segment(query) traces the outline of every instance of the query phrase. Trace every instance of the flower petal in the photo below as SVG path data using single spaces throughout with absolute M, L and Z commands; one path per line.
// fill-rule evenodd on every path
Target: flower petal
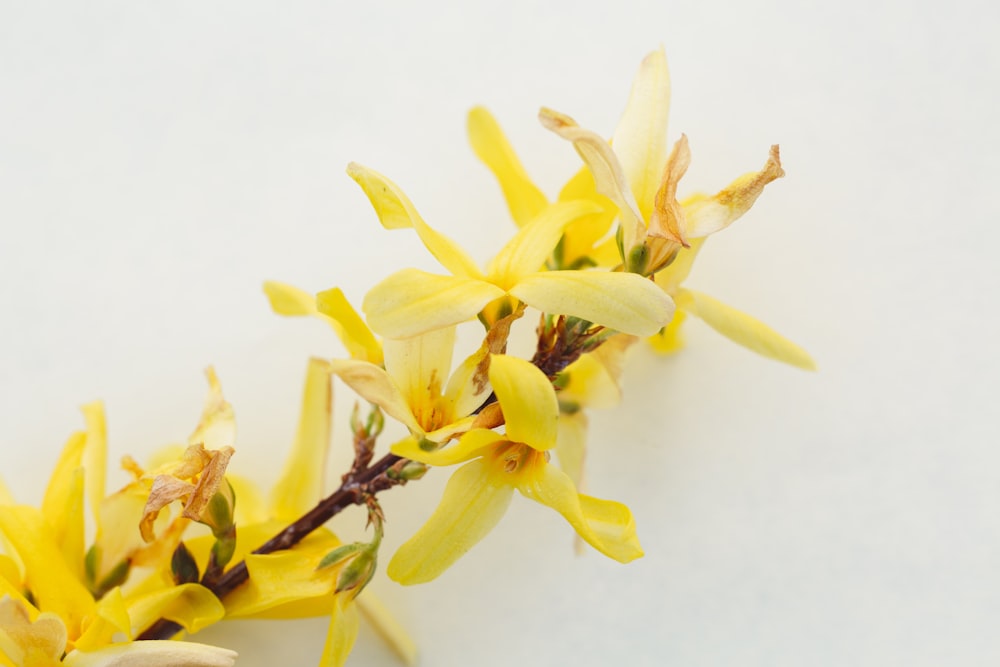
M 693 263 L 706 239 L 703 237 L 690 240 L 689 248 L 681 248 L 672 263 L 662 270 L 656 273 L 654 277 L 656 284 L 663 288 L 667 293 L 672 295 L 689 276 Z
M 778 145 L 773 145 L 770 150 L 769 158 L 761 171 L 748 173 L 738 178 L 723 190 L 711 197 L 699 196 L 688 198 L 683 204 L 684 215 L 686 219 L 686 235 L 689 239 L 709 235 L 724 228 L 736 220 L 749 210 L 761 193 L 766 185 L 785 174 L 781 166 Z
M 194 633 L 219 621 L 225 616 L 226 611 L 222 604 L 211 591 L 197 583 L 189 583 L 138 594 L 131 594 L 125 597 L 134 634 L 138 635 L 158 619 L 163 618 L 173 621 L 189 632 Z
M 662 329 L 648 339 L 651 346 L 655 351 L 664 354 L 671 354 L 677 352 L 683 348 L 685 343 L 682 326 L 688 314 L 683 310 L 678 308 L 670 322 Z
M 330 362 L 330 367 L 349 387 L 366 400 L 379 406 L 386 414 L 400 422 L 412 431 L 420 432 L 421 428 L 415 419 L 404 394 L 385 370 L 368 362 L 336 359 Z
M 233 445 L 235 441 L 236 431 L 235 417 L 233 407 L 225 399 L 222 392 L 221 384 L 213 368 L 209 367 L 204 370 L 210 387 L 204 405 L 201 420 L 198 426 L 189 438 L 189 445 L 201 444 L 207 449 L 217 449 Z
M 503 412 L 506 424 L 506 435 L 508 440 L 526 444 L 539 451 L 551 449 L 556 443 L 558 414 L 559 410 L 554 389 L 551 382 L 542 371 L 528 361 L 513 356 L 493 355 L 490 363 L 489 378 Z
M 525 303 L 547 314 L 571 315 L 621 332 L 639 336 L 652 335 L 668 322 L 674 309 L 671 299 L 651 281 L 636 274 L 598 271 L 550 271 L 523 278 L 510 292 Z
M 357 611 L 353 602 L 347 595 L 337 595 L 334 603 L 323 651 L 318 667 L 342 667 L 351 651 L 358 635 L 359 626 Z
M 384 344 L 385 364 L 386 371 L 403 394 L 422 430 L 432 430 L 441 424 L 431 424 L 436 419 L 431 413 L 439 408 L 440 399 L 450 373 L 455 340 L 455 326 L 439 329 L 404 339 L 387 339 Z
M 655 194 L 659 187 L 666 158 L 666 139 L 668 115 L 670 102 L 670 78 L 664 51 L 662 47 L 644 57 L 633 83 L 626 108 L 614 134 L 612 144 L 621 164 L 624 175 L 631 188 L 643 216 L 648 220 L 651 214 Z
M 309 360 L 298 427 L 293 445 L 289 453 L 281 476 L 271 491 L 271 505 L 274 518 L 289 522 L 293 521 L 315 506 L 322 496 L 327 454 L 330 442 L 332 415 L 332 399 L 331 364 L 324 360 L 314 358 Z
M 354 308 L 353 308 L 339 288 L 333 288 L 317 294 L 315 298 L 316 307 L 321 314 L 327 316 L 334 323 L 339 337 L 352 357 L 361 360 L 366 360 L 377 365 L 382 364 L 382 349 L 377 339 Z
M 562 236 L 566 227 L 586 216 L 600 213 L 602 209 L 595 203 L 583 200 L 559 202 L 546 207 L 538 216 L 522 227 L 514 237 L 503 247 L 490 264 L 489 271 L 491 281 L 503 288 L 508 288 L 522 276 L 539 271 Z
M 312 543 L 304 547 L 297 545 L 295 549 L 266 554 L 250 554 L 245 559 L 249 574 L 249 582 L 226 598 L 226 610 L 228 618 L 299 618 L 330 613 L 339 569 L 317 569 L 324 555 L 336 547 L 336 543 L 331 542 L 326 544 Z
M 101 505 L 105 495 L 105 481 L 107 462 L 107 446 L 106 423 L 103 402 L 95 401 L 81 407 L 86 423 L 87 442 L 83 455 L 83 465 L 85 472 L 85 481 L 84 486 L 94 519 L 98 519 Z
M 85 620 L 82 635 L 73 642 L 74 648 L 84 651 L 92 651 L 111 643 L 115 633 L 121 633 L 131 640 L 133 635 L 130 618 L 126 604 L 119 587 L 115 587 L 101 598 L 97 603 L 94 614 Z
M 586 455 L 586 443 L 588 427 L 588 421 L 585 412 L 581 410 L 574 413 L 560 415 L 558 426 L 558 437 L 556 450 L 559 466 L 567 475 L 578 489 L 582 487 L 583 483 L 584 463 Z
M 472 319 L 489 302 L 506 294 L 503 290 L 491 283 L 476 279 L 436 275 L 413 269 L 404 269 L 390 276 L 372 288 L 364 298 L 363 309 L 373 330 L 389 338 L 405 338 L 436 329 L 453 325 Z
M 421 529 L 397 550 L 386 569 L 390 578 L 404 585 L 428 582 L 436 578 L 481 540 L 494 528 L 506 511 L 513 493 L 513 487 L 500 475 L 490 461 L 477 459 L 458 469 L 450 478 L 439 506 Z
M 578 153 L 590 169 L 598 192 L 612 200 L 618 208 L 623 234 L 623 244 L 626 249 L 630 249 L 644 238 L 646 225 L 617 156 L 608 143 L 594 132 L 580 128 L 572 118 L 544 107 L 539 113 L 539 118 L 543 125 L 560 136 L 572 142 Z
M 412 436 L 403 439 L 391 446 L 391 452 L 399 456 L 435 466 L 446 466 L 458 464 L 483 455 L 485 451 L 497 443 L 506 440 L 504 436 L 488 429 L 472 429 L 462 435 L 458 443 L 446 447 L 438 450 L 428 451 L 421 448 L 419 440 Z
M 482 274 L 474 260 L 470 257 L 453 241 L 426 224 L 408 198 L 397 185 L 383 175 L 371 169 L 353 162 L 348 165 L 347 174 L 359 184 L 369 199 L 384 228 L 390 229 L 414 228 L 424 245 L 443 266 L 456 276 L 481 278 Z
M 93 652 L 73 651 L 66 656 L 62 663 L 68 667 L 233 667 L 238 654 L 230 650 L 189 641 L 145 640 L 112 645 Z
M 475 107 L 468 114 L 467 127 L 469 140 L 474 152 L 485 165 L 492 171 L 502 190 L 512 217 L 519 226 L 525 225 L 543 210 L 548 204 L 546 197 L 532 182 L 492 114 L 483 107 Z
M 541 464 L 521 476 L 518 489 L 524 496 L 557 510 L 573 527 L 581 538 L 609 557 L 624 563 L 635 559 L 643 555 L 635 530 L 634 522 L 630 510 L 620 503 L 592 498 L 578 493 L 573 483 L 566 473 L 549 464 Z
M 86 433 L 76 432 L 70 438 L 65 445 L 51 477 L 43 498 L 41 509 L 53 533 L 53 537 L 69 567 L 80 580 L 83 576 L 85 487 L 85 472 L 81 465 L 86 443 Z
M 704 294 L 682 288 L 678 293 L 676 298 L 679 307 L 702 319 L 714 329 L 731 340 L 763 356 L 780 361 L 805 370 L 816 371 L 816 364 L 805 350 L 788 340 L 760 321 L 717 300 Z
M 399 622 L 382 602 L 370 590 L 355 598 L 355 604 L 363 616 L 402 661 L 407 665 L 412 665 L 416 662 L 417 650 L 415 643 Z

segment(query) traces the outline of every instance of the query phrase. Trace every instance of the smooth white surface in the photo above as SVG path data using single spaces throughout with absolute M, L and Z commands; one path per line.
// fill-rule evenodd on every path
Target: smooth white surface
M 544 103 L 610 136 L 642 55 L 664 43 L 674 79 L 671 138 L 687 132 L 695 159 L 681 192 L 716 188 L 763 163 L 770 143 L 781 143 L 787 178 L 770 186 L 749 216 L 709 243 L 688 284 L 759 317 L 813 352 L 822 371 L 814 376 L 759 359 L 694 322 L 684 354 L 664 360 L 642 351 L 629 364 L 623 407 L 594 417 L 589 490 L 632 506 L 647 556 L 625 568 L 591 553 L 574 557 L 570 529 L 556 514 L 518 497 L 500 528 L 437 583 L 407 590 L 380 579 L 374 587 L 414 633 L 425 665 L 993 665 L 1000 661 L 1000 487 L 998 247 L 997 10 L 988 2 L 646 2 L 642 3 L 0 3 L 0 472 L 20 500 L 37 502 L 59 447 L 82 422 L 75 406 L 102 397 L 109 412 L 112 460 L 185 438 L 196 422 L 204 388 L 200 369 L 213 362 L 241 423 L 235 469 L 269 484 L 294 428 L 301 379 L 308 355 L 342 353 L 323 325 L 272 316 L 258 285 L 271 277 L 315 291 L 339 284 L 356 304 L 367 288 L 396 266 L 435 267 L 411 233 L 382 231 L 362 194 L 342 172 L 350 159 L 373 166 L 400 183 L 427 219 L 485 260 L 512 230 L 497 187 L 464 143 L 464 113 L 479 102 L 493 109 L 535 179 L 552 195 L 579 164 L 570 147 L 538 127 L 534 112 Z M 321 650 L 326 620 L 290 624 L 246 622 L 201 633 L 197 639 L 240 650 L 240 666 L 312 664 Z M 435 505 L 446 473 L 386 496 L 390 548 L 406 538 Z M 363 630 L 351 665 L 395 664 L 370 630 Z M 348 535 L 358 533 L 361 517 L 350 513 L 333 525 Z M 343 416 L 336 447 L 346 448 Z

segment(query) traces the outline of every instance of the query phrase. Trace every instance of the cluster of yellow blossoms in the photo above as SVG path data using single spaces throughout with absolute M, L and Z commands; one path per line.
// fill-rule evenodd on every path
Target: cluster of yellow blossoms
M 549 108 L 539 112 L 542 124 L 574 147 L 584 162 L 553 203 L 533 184 L 493 117 L 480 107 L 469 114 L 468 132 L 474 151 L 498 179 L 518 230 L 484 269 L 452 240 L 426 223 L 397 184 L 372 169 L 351 163 L 347 173 L 361 186 L 385 229 L 411 228 L 446 272 L 438 275 L 407 267 L 387 277 L 367 292 L 360 315 L 336 287 L 315 295 L 276 282 L 264 285 L 272 306 L 281 315 L 318 317 L 331 324 L 350 358 L 309 361 L 299 428 L 282 476 L 266 502 L 260 491 L 227 469 L 235 444 L 235 417 L 212 371 L 204 414 L 186 446 L 164 449 L 145 468 L 129 458 L 122 462 L 133 481 L 108 496 L 105 489 L 106 445 L 102 405 L 84 406 L 86 429 L 69 438 L 38 508 L 18 504 L 0 485 L 0 664 L 12 666 L 232 665 L 234 652 L 175 639 L 226 618 L 281 618 L 330 615 L 330 627 L 320 665 L 342 665 L 356 638 L 360 606 L 406 662 L 413 660 L 414 646 L 376 600 L 362 592 L 375 571 L 383 529 L 378 494 L 422 476 L 429 467 L 455 466 L 437 510 L 388 562 L 388 577 L 405 585 L 432 581 L 486 536 L 502 518 L 515 492 L 561 513 L 583 542 L 619 562 L 642 556 L 632 515 L 625 505 L 580 493 L 588 410 L 616 404 L 624 353 L 641 336 L 662 352 L 677 350 L 684 314 L 692 314 L 733 340 L 763 355 L 806 369 L 814 367 L 807 353 L 760 322 L 683 285 L 707 236 L 728 226 L 748 210 L 767 184 L 783 175 L 776 145 L 761 170 L 744 175 L 716 194 L 675 198 L 691 157 L 684 135 L 667 151 L 668 73 L 662 50 L 643 60 L 619 126 L 610 141 Z M 322 473 L 331 433 L 332 378 L 336 376 L 373 407 L 367 419 L 351 416 L 356 461 L 337 490 L 325 489 Z M 374 536 L 370 542 L 341 543 L 323 524 L 350 504 L 367 505 Z M 530 311 L 537 322 L 537 347 L 530 360 L 507 354 L 508 333 Z M 457 328 L 478 319 L 483 343 L 454 365 Z M 385 415 L 401 424 L 407 434 L 372 462 Z

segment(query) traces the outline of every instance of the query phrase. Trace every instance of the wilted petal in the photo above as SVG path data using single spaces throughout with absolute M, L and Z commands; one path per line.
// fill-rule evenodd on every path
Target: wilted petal
M 621 332 L 639 336 L 652 335 L 668 322 L 674 309 L 672 300 L 651 281 L 635 274 L 597 271 L 553 271 L 536 274 L 523 279 L 509 292 L 527 304 L 545 313 L 571 315 Z
M 371 331 L 357 312 L 351 305 L 339 288 L 333 288 L 317 294 L 315 298 L 317 308 L 321 314 L 327 316 L 334 324 L 340 338 L 345 347 L 353 358 L 368 361 L 377 365 L 382 364 L 382 351 L 381 346 Z
M 563 234 L 563 230 L 570 224 L 586 216 L 600 212 L 601 208 L 597 204 L 583 200 L 559 202 L 546 207 L 538 216 L 522 227 L 514 237 L 503 247 L 490 264 L 490 279 L 501 288 L 508 288 L 522 276 L 536 272 L 540 270 Z
M 324 360 L 314 358 L 309 360 L 298 427 L 293 445 L 287 457 L 283 472 L 271 493 L 271 503 L 275 518 L 291 522 L 315 506 L 322 496 L 326 458 L 330 442 L 332 415 L 332 401 L 331 364 Z
M 492 464 L 484 459 L 477 459 L 458 469 L 450 478 L 439 506 L 421 529 L 396 551 L 386 570 L 390 578 L 404 585 L 428 582 L 436 578 L 490 532 L 506 512 L 514 489 L 499 476 Z
M 564 138 L 572 142 L 577 151 L 592 172 L 597 190 L 601 194 L 612 200 L 618 208 L 623 234 L 623 244 L 626 249 L 630 249 L 636 244 L 641 242 L 645 234 L 645 222 L 634 197 L 615 153 L 607 142 L 594 132 L 580 128 L 572 118 L 544 107 L 539 113 L 539 118 L 544 126 Z
M 74 651 L 68 654 L 62 663 L 67 667 L 233 667 L 238 654 L 230 650 L 188 641 L 148 640 L 111 645 L 93 652 Z
M 682 288 L 677 295 L 678 306 L 703 320 L 718 332 L 737 343 L 763 356 L 789 364 L 805 370 L 816 370 L 816 364 L 805 350 L 788 340 L 760 321 L 717 300 L 704 294 Z
M 556 445 L 557 423 L 559 411 L 555 393 L 551 381 L 534 365 L 524 359 L 503 355 L 492 355 L 488 376 L 505 417 L 507 440 L 527 444 L 539 451 L 550 449 Z
M 467 125 L 469 141 L 476 155 L 492 172 L 498 181 L 509 208 L 512 217 L 519 226 L 525 225 L 548 205 L 545 195 L 536 187 L 527 174 L 517 156 L 491 113 L 483 107 L 477 107 L 469 111 Z
M 748 173 L 738 178 L 726 188 L 712 197 L 701 196 L 691 197 L 682 204 L 686 221 L 686 235 L 689 239 L 709 235 L 724 228 L 736 220 L 749 210 L 767 184 L 785 175 L 781 165 L 778 145 L 773 145 L 770 150 L 769 157 L 762 171 Z
M 44 667 L 57 665 L 67 644 L 67 630 L 61 619 L 54 613 L 40 613 L 32 622 L 28 606 L 23 603 L 10 597 L 5 596 L 0 599 L 0 662 L 6 665 L 12 663 L 4 660 L 5 656 L 16 665 L 26 667 Z
M 558 511 L 573 527 L 581 538 L 609 557 L 623 563 L 628 562 L 643 555 L 635 530 L 634 522 L 630 510 L 620 503 L 592 498 L 578 493 L 571 479 L 553 465 L 541 464 L 522 475 L 518 488 L 523 495 Z
M 213 368 L 208 366 L 205 371 L 209 386 L 209 391 L 204 404 L 201 420 L 198 426 L 189 438 L 189 444 L 194 445 L 201 444 L 207 449 L 217 449 L 233 445 L 235 441 L 236 428 L 234 411 L 230 403 L 225 400 L 222 391 L 221 384 Z
M 378 406 L 388 415 L 414 431 L 420 431 L 421 427 L 416 421 L 404 394 L 385 370 L 368 362 L 336 359 L 330 362 L 331 369 L 346 384 L 364 399 Z
M 665 161 L 667 124 L 670 101 L 670 77 L 663 47 L 645 57 L 633 82 L 626 108 L 615 132 L 612 143 L 614 150 L 620 161 L 625 178 L 629 184 L 643 216 L 649 219 L 655 194 L 658 189 Z
M 654 209 L 650 219 L 649 230 L 650 235 L 662 238 L 684 246 L 689 246 L 684 233 L 686 227 L 683 208 L 676 199 L 676 192 L 679 182 L 690 165 L 691 156 L 686 135 L 682 135 L 675 145 L 669 157 L 664 171 L 662 184 L 655 194 Z
M 453 241 L 426 224 L 408 198 L 397 185 L 383 175 L 371 169 L 353 162 L 348 165 L 347 174 L 360 185 L 369 199 L 384 228 L 391 229 L 414 228 L 424 245 L 441 264 L 456 276 L 481 278 L 482 274 L 475 262 Z
M 489 302 L 504 295 L 505 291 L 490 283 L 476 279 L 436 275 L 413 269 L 404 269 L 390 276 L 372 288 L 364 299 L 363 308 L 373 329 L 384 336 L 391 338 L 405 338 L 436 329 L 453 325 L 472 319 Z

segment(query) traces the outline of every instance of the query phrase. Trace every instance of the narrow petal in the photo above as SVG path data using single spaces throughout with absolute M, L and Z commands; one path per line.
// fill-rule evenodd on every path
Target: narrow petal
M 263 289 L 274 312 L 280 315 L 293 317 L 298 316 L 314 316 L 318 314 L 315 297 L 311 294 L 296 287 L 275 281 L 266 281 L 263 285 Z
M 388 415 L 401 423 L 411 430 L 419 432 L 421 428 L 415 419 L 403 393 L 386 371 L 379 367 L 367 362 L 348 360 L 331 360 L 331 368 L 349 387 L 366 400 L 377 405 Z
M 377 365 L 382 364 L 382 351 L 381 346 L 371 331 L 357 312 L 351 305 L 339 288 L 333 288 L 317 294 L 315 298 L 316 307 L 321 314 L 327 316 L 335 325 L 339 337 L 352 358 L 368 361 Z
M 612 200 L 618 208 L 623 232 L 623 246 L 628 249 L 641 242 L 645 234 L 645 222 L 616 155 L 609 144 L 596 133 L 580 128 L 572 118 L 549 109 L 543 108 L 538 114 L 543 125 L 560 136 L 572 142 L 578 153 L 590 169 L 598 192 Z
M 43 498 L 41 509 L 53 533 L 53 537 L 71 570 L 81 579 L 83 574 L 85 489 L 85 472 L 81 465 L 87 438 L 85 433 L 77 432 L 72 435 L 65 445 L 51 477 Z
M 586 455 L 586 443 L 588 427 L 588 421 L 585 412 L 580 410 L 574 413 L 560 415 L 558 427 L 558 437 L 556 450 L 559 466 L 567 475 L 578 490 L 583 487 L 584 465 Z
M 650 218 L 649 230 L 650 236 L 657 236 L 684 246 L 690 245 L 685 236 L 685 221 L 683 208 L 676 199 L 676 192 L 679 182 L 688 169 L 691 159 L 690 151 L 686 135 L 681 135 L 670 154 L 664 171 L 662 184 L 655 194 L 654 210 Z
M 528 361 L 517 357 L 502 355 L 492 355 L 488 376 L 505 417 L 507 440 L 527 444 L 539 451 L 550 449 L 556 445 L 557 425 L 559 410 L 554 389 L 551 382 L 542 371 Z
M 491 354 L 502 354 L 506 352 L 511 325 L 523 316 L 525 308 L 522 304 L 508 315 L 498 319 L 488 330 L 479 349 L 467 358 L 451 376 L 444 396 L 452 405 L 452 413 L 456 418 L 472 414 L 479 409 L 492 391 L 488 375 Z
M 414 665 L 416 661 L 417 651 L 415 643 L 400 623 L 383 603 L 369 589 L 355 599 L 355 604 L 362 615 L 401 660 L 407 665 Z
M 115 587 L 101 598 L 97 603 L 95 613 L 85 621 L 82 635 L 74 641 L 74 648 L 84 651 L 92 651 L 111 643 L 115 634 L 120 633 L 130 640 L 133 635 L 128 609 L 119 587 Z
M 52 612 L 64 621 L 70 636 L 78 636 L 83 620 L 93 612 L 94 601 L 89 592 L 68 567 L 43 516 L 37 509 L 26 506 L 5 506 L 0 513 L 0 531 L 15 551 L 25 566 L 25 583 L 32 592 L 36 607 L 43 612 Z
M 98 518 L 101 504 L 105 496 L 105 482 L 107 462 L 107 444 L 106 423 L 103 402 L 95 401 L 81 407 L 86 424 L 87 441 L 83 456 L 83 464 L 85 472 L 85 489 L 94 519 Z
M 330 621 L 322 655 L 320 660 L 319 667 L 342 667 L 351 651 L 358 635 L 359 626 L 357 610 L 349 597 L 345 595 L 337 595 Z
M 525 225 L 541 212 L 548 204 L 546 197 L 534 184 L 528 176 L 516 154 L 491 113 L 483 107 L 476 107 L 469 112 L 467 123 L 468 137 L 474 152 L 485 165 L 492 171 L 502 190 L 512 217 L 519 226 Z
M 294 442 L 286 460 L 283 473 L 271 491 L 271 504 L 274 517 L 290 523 L 315 506 L 322 496 L 327 454 L 330 442 L 332 415 L 332 400 L 331 365 L 327 361 L 314 358 L 309 360 L 298 427 Z M 238 495 L 237 508 L 241 500 Z
M 698 254 L 706 239 L 702 238 L 692 239 L 688 248 L 681 248 L 673 262 L 654 276 L 655 282 L 669 294 L 673 294 L 688 277 Z
M 405 269 L 390 276 L 372 288 L 364 298 L 363 309 L 373 330 L 389 338 L 405 338 L 429 331 L 457 324 L 473 318 L 489 302 L 504 295 L 504 291 L 491 283 L 476 279 L 434 275 L 414 269 Z
M 651 281 L 636 274 L 595 271 L 553 271 L 533 275 L 523 279 L 509 292 L 527 304 L 545 313 L 571 315 L 621 332 L 639 336 L 647 336 L 656 332 L 669 321 L 674 309 L 672 300 Z
M 621 391 L 616 378 L 612 376 L 600 360 L 591 354 L 584 354 L 565 369 L 564 373 L 567 380 L 558 393 L 559 404 L 570 403 L 576 406 L 596 408 L 606 408 L 616 406 L 621 400 Z
M 557 510 L 573 527 L 579 536 L 603 554 L 620 562 L 626 563 L 643 555 L 635 530 L 634 522 L 630 510 L 620 503 L 592 498 L 579 494 L 570 478 L 554 466 L 543 463 L 522 475 L 518 488 L 524 496 Z
M 450 373 L 455 340 L 455 326 L 439 329 L 405 339 L 387 339 L 384 344 L 385 363 L 386 371 L 402 392 L 415 417 L 425 430 L 432 430 L 441 424 L 432 424 L 435 417 L 431 414 L 437 407 Z
M 566 227 L 586 216 L 602 212 L 597 204 L 584 200 L 559 202 L 546 207 L 539 215 L 524 226 L 517 233 L 500 251 L 491 263 L 489 272 L 491 280 L 500 287 L 508 288 L 522 276 L 536 272 L 541 269 L 559 241 Z
M 683 348 L 686 343 L 683 332 L 683 324 L 688 314 L 679 307 L 670 322 L 662 329 L 648 339 L 651 346 L 655 351 L 664 354 L 671 354 L 677 352 Z
M 614 134 L 612 144 L 621 163 L 623 172 L 644 217 L 649 220 L 655 195 L 658 189 L 666 158 L 666 138 L 670 96 L 670 78 L 665 53 L 662 47 L 645 57 L 633 82 L 626 108 Z
M 733 181 L 729 186 L 712 197 L 699 196 L 690 198 L 684 202 L 683 207 L 687 227 L 685 231 L 688 238 L 695 238 L 709 235 L 724 228 L 736 220 L 749 210 L 767 184 L 786 175 L 781 166 L 778 145 L 773 145 L 770 150 L 769 158 L 761 171 L 746 174 Z
M 392 445 L 391 452 L 399 456 L 435 466 L 447 466 L 465 462 L 482 455 L 498 443 L 506 440 L 505 436 L 488 429 L 473 429 L 463 434 L 458 443 L 451 445 L 439 450 L 427 451 L 421 448 L 419 440 L 412 436 L 404 439 Z
M 387 572 L 390 578 L 405 585 L 429 582 L 436 578 L 481 540 L 494 528 L 506 511 L 514 490 L 489 462 L 479 458 L 459 468 L 450 478 L 439 506 L 421 529 L 397 550 L 388 565 Z
M 68 654 L 62 663 L 67 667 L 233 667 L 238 654 L 230 650 L 189 641 L 148 640 L 111 645 L 92 652 L 74 651 Z
M 717 300 L 704 294 L 681 288 L 677 295 L 678 306 L 703 320 L 718 332 L 737 343 L 763 356 L 780 361 L 805 370 L 816 371 L 816 364 L 805 350 L 788 340 L 760 321 Z
M 397 185 L 380 173 L 355 163 L 350 163 L 347 169 L 348 175 L 360 185 L 368 197 L 384 228 L 391 229 L 414 228 L 424 245 L 443 266 L 456 276 L 481 278 L 482 274 L 474 260 L 470 257 L 453 241 L 426 224 L 408 198 Z
M 225 400 L 222 391 L 221 384 L 213 368 L 209 367 L 204 371 L 209 384 L 209 391 L 204 404 L 201 421 L 189 438 L 189 445 L 201 444 L 207 449 L 218 449 L 223 447 L 232 446 L 235 442 L 236 428 L 234 411 L 231 404 Z
M 611 227 L 618 215 L 618 209 L 611 200 L 597 192 L 593 175 L 585 164 L 566 184 L 559 193 L 558 201 L 567 201 L 577 199 L 588 199 L 598 204 L 602 210 L 597 213 L 586 216 L 572 223 L 566 229 L 559 249 L 562 261 L 556 268 L 578 268 L 573 264 L 585 258 L 589 258 L 600 266 L 605 266 L 594 254 L 601 240 L 606 238 Z M 611 257 L 608 265 L 613 266 L 621 260 L 613 237 L 608 239 L 611 249 Z
M 206 588 L 199 584 L 189 583 L 142 594 L 125 596 L 134 634 L 139 634 L 161 617 L 179 624 L 190 633 L 194 633 L 219 621 L 225 616 L 225 609 L 220 601 Z

